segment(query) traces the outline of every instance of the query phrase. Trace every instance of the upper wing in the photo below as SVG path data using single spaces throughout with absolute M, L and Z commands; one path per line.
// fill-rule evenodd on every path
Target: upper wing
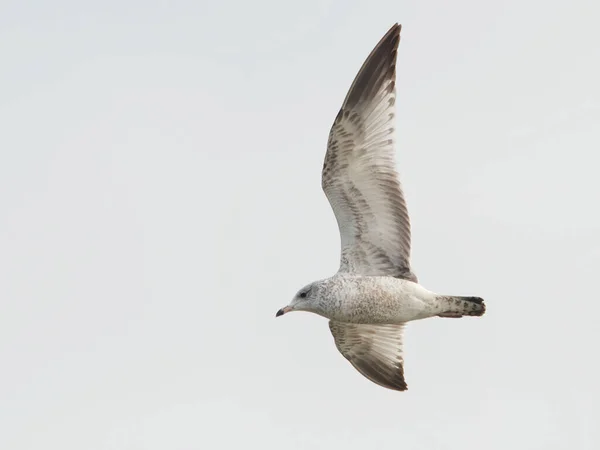
M 341 354 L 363 375 L 378 385 L 395 390 L 403 391 L 408 388 L 404 378 L 402 350 L 402 325 L 378 325 L 346 323 L 329 321 L 330 329 L 334 337 L 336 345 Z
M 410 268 L 410 251 L 411 239 L 409 217 L 395 166 L 394 143 L 395 91 L 395 70 L 397 49 L 400 37 L 400 27 L 397 23 L 385 35 L 366 60 L 354 81 L 330 132 L 327 151 L 322 172 L 322 186 L 336 216 L 341 236 L 341 252 L 340 271 L 359 273 L 365 275 L 385 275 L 417 281 Z

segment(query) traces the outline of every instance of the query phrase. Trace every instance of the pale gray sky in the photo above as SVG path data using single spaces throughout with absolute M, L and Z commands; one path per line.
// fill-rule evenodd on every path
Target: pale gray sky
M 600 34 L 597 1 L 502 1 L 278 1 L 96 2 L 95 6 L 66 0 L 21 2 L 4 0 L 0 12 L 0 449 L 56 450 L 337 449 L 472 450 L 600 448 L 598 280 L 600 269 L 600 157 Z M 302 285 L 337 271 L 339 240 L 335 219 L 319 184 L 328 131 L 355 74 L 374 45 L 396 20 L 403 25 L 398 64 L 398 163 L 413 223 L 413 266 L 424 287 L 442 293 L 484 296 L 489 311 L 482 319 L 432 319 L 408 325 L 405 337 L 408 392 L 396 393 L 376 386 L 356 372 L 336 350 L 325 319 L 297 312 L 276 320 L 274 315 Z

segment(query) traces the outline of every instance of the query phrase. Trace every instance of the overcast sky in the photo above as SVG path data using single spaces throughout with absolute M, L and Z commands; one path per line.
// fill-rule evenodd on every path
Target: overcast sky
M 4 0 L 0 7 L 0 449 L 34 450 L 367 449 L 421 450 L 600 449 L 600 398 L 598 380 L 600 237 L 600 34 L 597 1 L 415 1 L 278 0 L 93 2 Z M 434 319 L 408 324 L 405 336 L 405 369 L 409 390 L 401 394 L 378 387 L 357 373 L 336 349 L 325 319 L 304 313 L 273 317 L 305 283 L 334 274 L 338 267 L 339 237 L 335 219 L 319 184 L 328 131 L 351 82 L 368 53 L 395 21 L 403 25 L 398 61 L 398 163 L 413 224 L 413 267 L 424 287 L 445 294 L 482 296 L 489 310 L 483 318 Z

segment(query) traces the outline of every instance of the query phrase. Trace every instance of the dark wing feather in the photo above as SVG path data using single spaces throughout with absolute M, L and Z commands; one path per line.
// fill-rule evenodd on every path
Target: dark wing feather
M 395 101 L 395 74 L 397 47 L 399 42 L 400 26 L 396 24 L 386 34 L 368 57 L 355 79 L 331 130 L 322 175 L 322 186 L 336 216 L 341 236 L 341 249 L 340 272 L 351 272 L 366 275 L 384 275 L 418 281 L 410 267 L 411 234 L 408 212 L 395 166 L 394 131 Z
M 330 321 L 330 329 L 334 337 L 336 345 L 341 354 L 364 376 L 378 385 L 394 390 L 403 391 L 408 388 L 404 378 L 402 347 L 403 325 L 378 325 L 346 323 Z

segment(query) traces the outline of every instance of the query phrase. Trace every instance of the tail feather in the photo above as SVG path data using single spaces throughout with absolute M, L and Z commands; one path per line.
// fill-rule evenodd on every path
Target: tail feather
M 459 318 L 465 316 L 482 316 L 485 312 L 486 308 L 483 299 L 479 297 L 446 296 L 445 296 L 440 296 L 439 299 L 442 312 L 437 315 L 440 317 Z

